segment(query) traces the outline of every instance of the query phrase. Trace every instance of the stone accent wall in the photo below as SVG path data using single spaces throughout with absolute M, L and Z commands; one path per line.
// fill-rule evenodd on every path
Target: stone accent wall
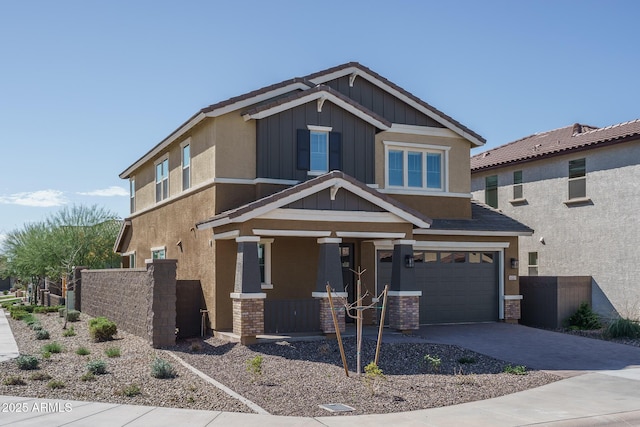
M 331 306 L 328 298 L 319 298 L 320 302 L 320 327 L 323 333 L 328 334 L 335 334 L 336 332 L 331 311 Z M 335 314 L 336 312 L 340 332 L 345 332 L 345 309 L 341 298 L 334 298 L 333 299 Z
M 521 300 L 505 300 L 504 303 L 505 304 L 504 309 L 504 314 L 505 322 L 510 323 L 518 323 L 518 321 L 521 317 Z
M 145 339 L 156 348 L 175 344 L 176 313 L 176 260 L 152 260 L 145 269 L 82 270 L 81 275 L 81 282 L 75 286 L 81 290 L 81 306 L 84 313 L 94 317 L 103 316 L 116 323 L 118 328 Z
M 391 296 L 388 297 L 388 306 L 389 326 L 394 329 L 402 331 L 416 330 L 419 329 L 419 296 Z
M 245 344 L 257 335 L 264 334 L 264 298 L 233 298 L 233 333 L 240 336 L 241 343 Z

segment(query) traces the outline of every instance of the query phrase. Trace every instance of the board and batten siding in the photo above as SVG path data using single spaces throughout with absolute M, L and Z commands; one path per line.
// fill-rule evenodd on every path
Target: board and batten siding
M 259 120 L 256 124 L 257 144 L 257 176 L 261 178 L 284 179 L 303 181 L 308 179 L 308 171 L 297 169 L 296 146 L 298 129 L 307 129 L 307 125 L 325 126 L 332 127 L 332 132 L 340 132 L 342 141 L 342 171 L 364 183 L 373 183 L 375 178 L 374 148 L 376 128 L 364 121 L 330 102 L 325 102 L 321 113 L 317 112 L 317 103 L 314 101 Z

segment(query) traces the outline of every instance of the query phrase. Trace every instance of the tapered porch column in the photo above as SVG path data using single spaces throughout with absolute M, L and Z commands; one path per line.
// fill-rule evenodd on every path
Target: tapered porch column
M 331 295 L 333 299 L 333 309 L 337 316 L 340 331 L 344 331 L 345 327 L 345 311 L 344 304 L 347 300 L 347 292 L 344 292 L 344 284 L 342 274 L 342 269 L 339 245 L 343 239 L 339 238 L 319 238 L 317 241 L 320 246 L 319 249 L 318 266 L 316 284 L 316 291 L 312 293 L 312 297 L 320 299 L 320 326 L 323 333 L 331 335 L 336 333 L 331 307 L 326 289 L 328 283 L 331 287 Z
M 237 246 L 236 269 L 234 287 L 234 292 L 230 294 L 233 304 L 233 333 L 240 336 L 240 343 L 245 344 L 250 344 L 256 341 L 256 336 L 264 333 L 264 301 L 266 294 L 261 291 L 261 281 L 258 257 L 258 248 L 259 236 L 241 236 L 236 238 Z
M 397 240 L 393 242 L 394 248 L 392 266 L 392 274 L 390 288 L 388 295 L 388 302 L 389 324 L 391 328 L 401 331 L 406 331 L 417 330 L 419 327 L 419 299 L 422 295 L 421 291 L 416 290 L 416 285 L 413 255 L 413 246 L 416 240 Z

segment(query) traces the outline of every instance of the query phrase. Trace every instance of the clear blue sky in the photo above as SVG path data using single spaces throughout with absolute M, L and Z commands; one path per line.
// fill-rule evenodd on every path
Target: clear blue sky
M 20 227 L 26 222 L 40 221 L 65 204 L 99 204 L 124 217 L 128 212 L 128 184 L 117 175 L 202 107 L 282 80 L 304 75 L 350 61 L 362 63 L 484 136 L 489 148 L 535 133 L 577 123 L 604 126 L 640 118 L 640 36 L 638 31 L 639 1 L 347 1 L 343 0 L 303 1 L 34 1 L 0 1 L 0 235 Z

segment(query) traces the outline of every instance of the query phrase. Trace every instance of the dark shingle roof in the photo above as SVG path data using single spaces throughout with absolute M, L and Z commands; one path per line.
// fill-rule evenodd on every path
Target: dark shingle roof
M 452 231 L 456 230 L 465 231 L 470 231 L 520 233 L 533 233 L 533 229 L 505 215 L 499 211 L 487 205 L 476 200 L 471 200 L 472 214 L 472 219 L 434 219 L 431 226 L 430 230 L 448 230 Z
M 568 151 L 585 149 L 610 143 L 621 142 L 627 138 L 640 135 L 640 119 L 601 128 L 576 123 L 570 126 L 535 134 L 478 154 L 471 157 L 471 170 L 476 171 L 493 168 L 508 164 L 533 160 L 538 158 L 561 154 Z

